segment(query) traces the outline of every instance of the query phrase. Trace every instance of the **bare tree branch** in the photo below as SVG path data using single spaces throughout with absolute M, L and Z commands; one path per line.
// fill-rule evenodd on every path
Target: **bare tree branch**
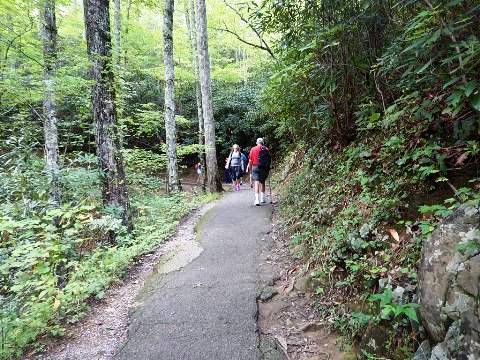
M 276 59 L 275 55 L 273 53 L 270 49 L 270 48 L 250 42 L 244 39 L 239 35 L 226 27 L 225 28 L 221 28 L 209 27 L 212 29 L 218 31 L 226 32 L 231 34 L 235 36 L 238 40 L 250 46 L 266 51 L 275 59 Z
M 20 49 L 16 49 L 14 50 L 21 54 L 25 57 L 33 61 L 40 66 L 43 67 L 43 63 L 27 54 L 22 50 Z M 0 38 L 0 42 L 6 43 L 9 49 L 13 43 L 10 41 L 6 41 Z M 8 53 L 5 54 L 5 59 L 9 58 L 8 57 Z
M 268 44 L 265 40 L 262 35 L 243 15 L 240 11 L 233 6 L 226 1 L 228 0 L 223 0 L 226 6 L 232 10 L 250 29 L 254 32 L 260 41 L 262 45 L 255 45 L 240 38 L 239 35 L 228 29 L 223 29 L 223 31 L 226 31 L 234 35 L 241 41 L 249 45 L 262 49 L 266 51 L 275 59 L 277 59 L 275 55 Z M 217 29 L 220 30 L 222 29 Z

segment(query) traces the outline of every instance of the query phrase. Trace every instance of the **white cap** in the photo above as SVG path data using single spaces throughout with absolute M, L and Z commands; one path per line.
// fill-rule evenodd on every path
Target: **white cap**
M 263 138 L 257 138 L 256 142 L 257 146 L 259 144 L 264 144 L 264 142 Z

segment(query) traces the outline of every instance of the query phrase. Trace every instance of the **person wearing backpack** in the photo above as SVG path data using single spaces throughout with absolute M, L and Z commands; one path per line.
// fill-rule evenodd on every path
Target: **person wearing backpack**
M 242 172 L 240 180 L 240 185 L 243 185 L 243 178 L 246 173 L 247 173 L 246 168 L 247 163 L 248 165 L 248 160 L 247 156 L 243 153 L 243 149 L 241 149 L 241 154 L 242 168 Z
M 231 151 L 226 163 L 226 169 L 229 169 L 231 174 L 232 180 L 232 186 L 234 191 L 240 191 L 240 181 L 242 173 L 245 169 L 244 168 L 244 164 L 242 160 L 242 156 L 239 145 L 234 144 Z
M 249 162 L 247 168 L 247 173 L 251 168 L 251 172 L 254 183 L 255 197 L 254 205 L 259 207 L 261 203 L 265 203 L 265 182 L 268 176 L 270 168 L 271 158 L 269 149 L 265 146 L 263 138 L 258 138 L 256 142 L 257 145 L 251 149 L 249 156 Z

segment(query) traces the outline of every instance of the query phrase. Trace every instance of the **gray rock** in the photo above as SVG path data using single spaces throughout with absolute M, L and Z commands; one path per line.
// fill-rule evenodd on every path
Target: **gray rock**
M 406 289 L 400 286 L 397 286 L 392 293 L 393 301 L 394 303 L 398 304 L 402 304 L 403 302 L 403 297 L 405 290 Z
M 260 360 L 287 360 L 287 356 L 286 356 L 284 351 L 275 339 L 269 336 L 261 336 L 260 339 L 259 344 L 260 356 Z
M 380 289 L 384 289 L 385 288 L 391 284 L 391 280 L 392 280 L 390 275 L 389 274 L 387 278 L 383 278 L 379 279 L 379 285 Z
M 426 340 L 421 343 L 414 356 L 412 360 L 429 360 L 432 352 L 430 344 L 428 340 Z
M 274 296 L 278 294 L 278 291 L 274 288 L 271 286 L 265 286 L 257 297 L 257 299 L 263 301 L 267 301 L 274 297 Z
M 479 293 L 480 269 L 480 214 L 477 208 L 465 205 L 461 207 L 443 221 L 439 225 L 423 245 L 419 273 L 418 296 L 420 306 L 419 310 L 423 324 L 430 338 L 439 344 L 432 349 L 431 360 L 450 359 L 463 357 L 480 358 L 480 320 L 479 316 L 480 312 L 478 299 Z
M 445 344 L 443 343 L 439 343 L 441 344 L 437 344 L 432 350 L 432 353 L 430 359 L 431 360 L 451 360 L 451 359 L 448 354 L 448 351 Z
M 388 340 L 388 330 L 385 326 L 381 325 L 370 324 L 365 331 L 360 342 L 359 347 L 361 349 L 377 356 L 382 357 L 386 355 L 386 344 Z

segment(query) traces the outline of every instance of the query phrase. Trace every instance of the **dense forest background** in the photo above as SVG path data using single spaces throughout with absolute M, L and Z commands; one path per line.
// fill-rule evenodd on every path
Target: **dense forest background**
M 423 0 L 268 0 L 251 2 L 211 0 L 207 7 L 214 112 L 219 169 L 233 142 L 248 148 L 257 136 L 265 136 L 276 159 L 275 173 L 283 229 L 290 238 L 292 251 L 303 260 L 325 317 L 349 342 L 359 345 L 359 357 L 381 356 L 399 359 L 409 358 L 424 336 L 416 311 L 417 268 L 422 241 L 434 230 L 436 223 L 467 201 L 478 203 L 480 184 L 479 162 L 480 142 L 480 6 L 476 0 L 435 1 Z M 7 358 L 22 351 L 44 335 L 61 335 L 65 323 L 77 321 L 86 312 L 89 297 L 102 297 L 106 287 L 121 274 L 135 257 L 150 250 L 174 231 L 176 222 L 191 209 L 215 196 L 186 193 L 165 196 L 164 77 L 162 31 L 163 2 L 151 0 L 126 0 L 121 3 L 121 42 L 114 44 L 116 104 L 135 230 L 128 232 L 112 208 L 102 206 L 101 180 L 96 157 L 90 93 L 91 88 L 81 0 L 57 1 L 58 53 L 55 95 L 58 121 L 62 199 L 60 207 L 51 208 L 43 154 L 44 65 L 40 32 L 42 0 L 0 0 L 0 306 L 1 316 L 0 357 Z M 178 157 L 186 175 L 199 153 L 196 94 L 197 82 L 190 36 L 190 1 L 177 1 L 174 16 L 175 95 Z M 381 349 L 370 349 L 361 337 L 375 323 L 387 337 Z M 402 288 L 402 303 L 394 302 L 393 290 Z
M 196 180 L 193 168 L 202 149 L 198 142 L 198 126 L 196 96 L 196 76 L 192 46 L 192 1 L 177 1 L 173 21 L 176 122 L 180 179 L 188 191 L 167 197 L 167 165 L 164 112 L 165 73 L 162 34 L 164 2 L 132 0 L 120 2 L 120 43 L 113 35 L 117 25 L 112 1 L 110 5 L 110 19 L 116 112 L 132 218 L 133 232 L 122 224 L 120 210 L 114 206 L 102 206 L 102 174 L 98 166 L 91 96 L 92 80 L 85 33 L 83 1 L 0 1 L 0 163 L 0 359 L 19 354 L 39 336 L 62 334 L 63 325 L 81 318 L 87 309 L 87 300 L 93 296 L 101 299 L 107 286 L 124 272 L 131 261 L 154 247 L 173 233 L 178 222 L 189 210 L 216 196 L 201 193 L 201 187 L 191 186 Z M 259 130 L 259 92 L 267 77 L 267 53 L 239 41 L 237 37 L 257 43 L 259 38 L 238 15 L 245 10 L 237 5 L 229 7 L 220 0 L 208 2 L 207 10 L 213 98 L 219 159 L 225 158 L 234 142 L 251 147 Z M 53 3 L 56 16 L 56 27 L 58 32 L 54 97 L 58 130 L 60 206 L 51 206 L 51 181 L 44 159 L 45 142 L 44 134 L 45 64 L 54 61 L 44 58 L 44 43 L 42 37 L 44 6 Z

